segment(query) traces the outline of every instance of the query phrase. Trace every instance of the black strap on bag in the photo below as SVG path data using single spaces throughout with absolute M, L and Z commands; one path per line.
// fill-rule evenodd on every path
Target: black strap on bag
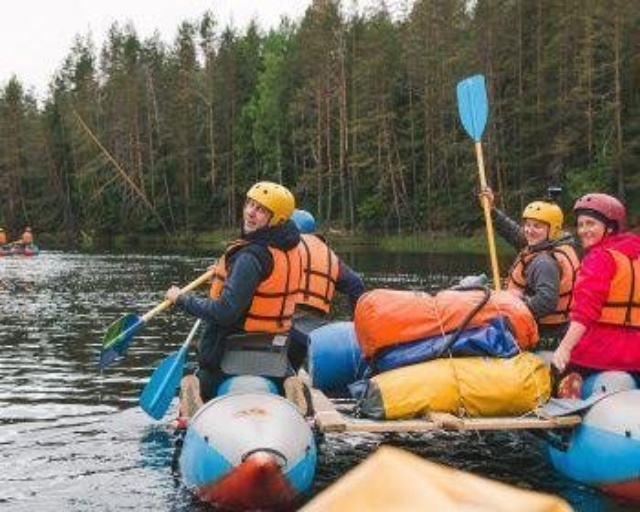
M 476 314 L 486 305 L 491 297 L 491 290 L 488 286 L 480 285 L 470 285 L 472 286 L 458 287 L 453 288 L 459 291 L 483 291 L 483 296 L 481 301 L 472 308 L 463 320 L 460 326 L 454 332 L 445 335 L 445 342 L 436 357 L 442 357 L 450 349 L 467 327 Z

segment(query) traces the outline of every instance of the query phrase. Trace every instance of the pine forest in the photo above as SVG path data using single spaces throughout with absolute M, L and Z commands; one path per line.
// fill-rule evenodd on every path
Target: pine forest
M 134 26 L 113 24 L 101 48 L 96 48 L 89 36 L 79 35 L 51 81 L 45 98 L 39 98 L 16 77 L 5 77 L 0 92 L 0 224 L 17 232 L 28 223 L 39 233 L 110 235 L 145 232 L 164 236 L 237 227 L 246 191 L 257 180 L 279 181 L 295 193 L 299 206 L 313 213 L 321 225 L 351 232 L 394 234 L 432 232 L 465 235 L 482 228 L 482 211 L 478 199 L 478 168 L 473 142 L 461 126 L 456 103 L 456 83 L 471 75 L 485 75 L 490 115 L 482 139 L 487 179 L 501 207 L 516 215 L 528 201 L 541 197 L 550 186 L 562 187 L 561 205 L 569 209 L 578 195 L 592 191 L 611 192 L 627 202 L 635 227 L 640 221 L 640 11 L 637 0 L 450 0 L 418 0 L 406 4 L 405 12 L 390 13 L 382 0 L 378 8 L 351 16 L 349 2 L 315 0 L 300 20 L 283 19 L 278 27 L 265 32 L 252 23 L 241 31 L 222 26 L 206 11 L 199 20 L 176 21 L 177 37 L 165 44 L 158 35 L 141 41 Z

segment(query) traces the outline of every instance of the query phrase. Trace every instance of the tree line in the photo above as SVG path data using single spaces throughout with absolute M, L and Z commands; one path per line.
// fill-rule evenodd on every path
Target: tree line
M 196 21 L 183 21 L 172 44 L 163 43 L 158 35 L 141 41 L 132 25 L 113 24 L 101 48 L 96 49 L 90 37 L 79 35 L 41 100 L 14 75 L 0 88 L 0 223 L 18 230 L 29 223 L 38 232 L 102 235 L 129 233 L 175 234 L 236 227 L 246 189 L 262 178 L 283 183 L 294 191 L 300 206 L 311 211 L 324 227 L 387 233 L 431 231 L 463 234 L 481 228 L 481 209 L 477 200 L 478 174 L 473 145 L 458 120 L 455 83 L 477 72 L 486 76 L 490 116 L 482 141 L 488 182 L 497 193 L 499 205 L 516 215 L 528 201 L 539 198 L 549 185 L 564 187 L 563 206 L 568 208 L 579 194 L 595 190 L 613 193 L 627 201 L 633 213 L 640 210 L 640 13 L 634 0 L 416 0 L 399 16 L 390 14 L 384 2 L 368 13 L 349 12 L 336 0 L 315 0 L 300 20 L 282 20 L 278 28 L 263 32 L 253 23 L 241 32 L 220 25 L 209 11 Z

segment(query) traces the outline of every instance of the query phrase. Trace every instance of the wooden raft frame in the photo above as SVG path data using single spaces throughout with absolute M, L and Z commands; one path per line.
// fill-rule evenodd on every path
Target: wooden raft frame
M 449 413 L 437 412 L 431 412 L 423 418 L 419 418 L 403 420 L 378 420 L 363 418 L 356 418 L 338 411 L 333 402 L 321 391 L 314 388 L 311 392 L 315 413 L 314 422 L 319 431 L 325 433 L 355 432 L 380 433 L 416 433 L 432 431 L 470 431 L 493 430 L 524 430 L 535 429 L 542 430 L 574 428 L 582 422 L 581 415 L 570 415 L 558 417 L 529 416 L 507 417 L 462 418 Z

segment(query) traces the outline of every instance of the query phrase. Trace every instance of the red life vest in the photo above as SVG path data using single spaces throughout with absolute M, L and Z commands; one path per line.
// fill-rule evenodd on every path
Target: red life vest
M 560 270 L 560 278 L 558 303 L 554 312 L 538 320 L 538 324 L 549 325 L 555 325 L 567 322 L 572 299 L 572 293 L 580 261 L 574 248 L 568 244 L 563 244 L 544 250 L 558 263 Z M 526 249 L 521 251 L 509 272 L 507 289 L 516 289 L 522 292 L 526 287 L 526 269 L 531 260 L 542 251 L 531 251 Z
M 640 327 L 640 258 L 633 259 L 619 251 L 611 248 L 606 250 L 613 256 L 616 266 L 616 270 L 610 285 L 608 295 L 600 316 L 599 321 L 603 323 L 625 326 Z
M 260 283 L 254 295 L 243 325 L 244 330 L 248 332 L 263 332 L 278 333 L 287 332 L 291 327 L 293 315 L 298 298 L 301 272 L 300 254 L 297 247 L 284 251 L 267 246 L 273 258 L 273 269 L 271 274 Z M 216 263 L 209 294 L 212 299 L 220 298 L 228 273 L 227 260 L 230 254 L 238 250 L 247 243 L 242 239 L 231 244 L 225 253 Z
M 313 307 L 327 314 L 329 313 L 339 272 L 339 261 L 336 255 L 320 237 L 310 234 L 302 234 L 299 246 L 302 263 L 302 277 L 300 287 L 299 303 Z

